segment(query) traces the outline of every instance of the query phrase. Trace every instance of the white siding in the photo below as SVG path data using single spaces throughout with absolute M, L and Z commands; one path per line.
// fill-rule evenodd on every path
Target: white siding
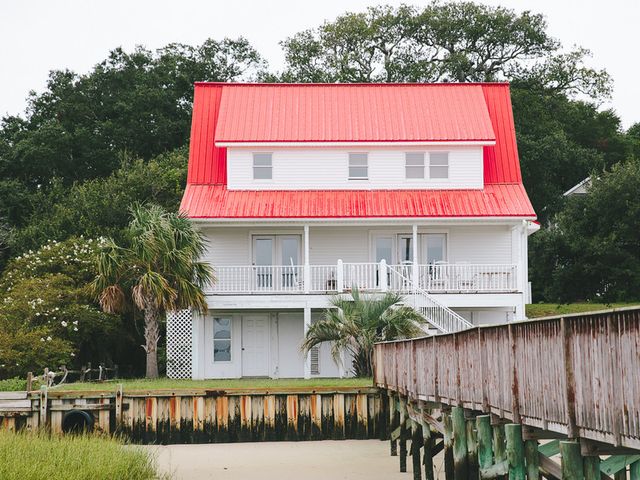
M 462 262 L 478 264 L 492 264 L 517 263 L 517 258 L 512 258 L 511 241 L 511 229 L 506 226 L 475 226 L 473 227 L 452 227 L 448 233 L 449 256 L 448 261 L 452 263 Z
M 447 237 L 448 256 L 447 260 L 451 263 L 495 264 L 518 263 L 520 245 L 512 246 L 512 234 L 510 226 L 500 225 L 477 225 L 475 226 L 455 226 L 439 228 L 419 227 L 419 235 L 430 233 L 445 233 Z M 396 239 L 398 234 L 411 235 L 411 227 L 357 227 L 353 226 L 335 227 L 326 227 L 310 226 L 310 265 L 334 265 L 339 258 L 346 262 L 356 263 L 373 261 L 373 238 L 377 235 L 391 235 Z M 280 234 L 294 234 L 303 235 L 303 228 L 293 229 L 232 227 L 216 227 L 203 229 L 209 244 L 204 258 L 214 266 L 231 266 L 252 265 L 251 239 L 251 235 Z M 419 249 L 419 254 L 422 263 L 422 255 Z M 301 252 L 303 248 L 301 236 Z
M 323 189 L 483 189 L 483 151 L 481 146 L 431 147 L 407 147 L 399 148 L 379 147 L 343 148 L 321 147 L 304 149 L 300 148 L 276 148 L 268 150 L 273 153 L 273 178 L 269 180 L 253 180 L 253 152 L 265 152 L 265 149 L 229 148 L 227 153 L 228 173 L 228 189 L 233 190 L 277 190 Z M 425 171 L 426 179 L 416 179 L 406 180 L 405 175 L 405 153 L 409 151 L 449 151 L 449 179 L 429 180 L 428 155 L 427 153 Z M 348 152 L 368 152 L 369 180 L 348 180 Z

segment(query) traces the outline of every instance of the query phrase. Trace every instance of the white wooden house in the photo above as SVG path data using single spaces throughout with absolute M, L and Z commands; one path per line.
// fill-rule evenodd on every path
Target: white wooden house
M 299 349 L 306 329 L 328 306 L 332 295 L 345 294 L 354 286 L 373 295 L 396 290 L 428 319 L 433 330 L 445 332 L 480 324 L 524 319 L 527 293 L 527 235 L 536 230 L 535 214 L 522 184 L 508 84 L 239 84 L 197 83 L 195 92 L 188 181 L 181 208 L 202 229 L 209 241 L 207 259 L 214 268 L 217 281 L 207 288 L 208 315 L 171 314 L 168 323 L 168 374 L 201 378 L 338 376 L 348 374 L 349 362 L 334 362 L 326 345 L 304 357 Z

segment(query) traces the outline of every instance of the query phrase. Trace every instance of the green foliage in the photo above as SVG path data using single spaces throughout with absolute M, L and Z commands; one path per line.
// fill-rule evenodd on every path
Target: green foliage
M 531 245 L 532 271 L 533 286 L 539 289 L 534 292 L 534 298 L 541 298 L 561 302 L 569 302 L 582 300 L 612 302 L 636 300 L 640 298 L 640 200 L 637 189 L 640 184 L 640 159 L 614 165 L 611 171 L 592 177 L 592 184 L 587 194 L 569 197 L 564 208 L 554 218 L 552 227 L 534 236 Z
M 526 11 L 520 14 L 502 7 L 492 7 L 470 2 L 433 2 L 422 8 L 404 5 L 396 8 L 389 6 L 370 7 L 363 13 L 346 13 L 314 29 L 299 32 L 281 43 L 285 53 L 286 67 L 280 78 L 286 81 L 317 82 L 375 82 L 490 81 L 521 78 L 532 84 L 539 85 L 570 93 L 584 93 L 595 96 L 607 95 L 610 90 L 610 81 L 606 72 L 589 69 L 582 63 L 589 53 L 586 49 L 577 49 L 569 53 L 560 54 L 560 44 L 546 33 L 547 25 L 543 16 Z
M 120 245 L 110 238 L 102 248 L 97 259 L 97 275 L 91 286 L 93 292 L 97 295 L 104 310 L 110 312 L 121 312 L 131 307 L 144 312 L 145 322 L 145 349 L 147 356 L 147 377 L 154 378 L 158 377 L 157 347 L 160 336 L 160 323 L 167 311 L 190 308 L 206 311 L 207 307 L 202 288 L 213 280 L 212 268 L 206 263 L 199 261 L 205 250 L 205 241 L 202 233 L 194 228 L 190 220 L 182 214 L 168 212 L 156 205 L 143 206 L 138 204 L 131 207 L 132 219 L 127 228 L 124 243 Z
M 362 296 L 357 288 L 351 291 L 352 300 L 336 296 L 332 300 L 332 308 L 326 310 L 324 318 L 312 324 L 308 330 L 302 348 L 307 352 L 315 346 L 325 342 L 331 342 L 333 356 L 338 362 L 342 351 L 348 352 L 353 358 L 354 373 L 358 377 L 371 377 L 373 372 L 372 354 L 374 342 L 414 337 L 424 333 L 420 326 L 426 322 L 416 311 L 409 307 L 397 305 L 402 301 L 402 296 L 395 293 L 387 293 L 381 298 Z
M 119 152 L 128 151 L 133 157 L 147 160 L 157 155 L 184 145 L 188 140 L 194 81 L 222 81 L 236 80 L 262 67 L 261 58 L 245 39 L 215 41 L 210 39 L 196 47 L 174 43 L 154 52 L 138 47 L 129 54 L 118 47 L 91 71 L 83 75 L 68 71 L 51 71 L 45 92 L 29 96 L 26 118 L 5 117 L 0 125 L 0 177 L 15 178 L 34 188 L 48 185 L 52 178 L 61 178 L 65 184 L 107 175 L 117 168 Z
M 88 479 L 112 479 L 149 480 L 166 477 L 157 473 L 154 459 L 150 452 L 138 447 L 125 447 L 119 440 L 107 436 L 81 435 L 52 436 L 46 433 L 36 433 L 30 432 L 16 433 L 6 430 L 0 430 L 0 468 L 0 478 L 5 480 L 48 479 L 83 480 Z
M 7 391 L 26 391 L 26 378 L 20 378 L 16 377 L 14 378 L 9 378 L 4 380 L 0 380 L 0 392 Z
M 0 280 L 0 377 L 23 376 L 27 371 L 40 372 L 44 367 L 55 368 L 62 364 L 72 367 L 84 362 L 108 361 L 113 358 L 113 344 L 129 337 L 119 338 L 120 317 L 103 313 L 97 308 L 86 287 L 95 275 L 95 258 L 102 240 L 73 238 L 63 242 L 49 242 L 36 251 L 30 251 L 12 260 Z
M 22 228 L 16 229 L 10 241 L 13 251 L 17 253 L 36 248 L 50 239 L 63 240 L 71 236 L 111 237 L 121 241 L 123 232 L 129 221 L 129 207 L 136 202 L 152 202 L 162 206 L 170 211 L 177 211 L 186 182 L 188 149 L 184 147 L 159 156 L 147 162 L 140 159 L 130 161 L 125 155 L 119 168 L 108 177 L 79 182 L 68 188 L 59 181 L 54 182 L 50 189 L 35 196 L 39 207 Z

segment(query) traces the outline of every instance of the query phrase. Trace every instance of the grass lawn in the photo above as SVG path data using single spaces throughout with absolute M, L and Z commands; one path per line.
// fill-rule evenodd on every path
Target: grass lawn
M 527 317 L 532 318 L 578 313 L 603 310 L 615 308 L 635 306 L 640 306 L 640 304 L 636 302 L 637 303 L 614 303 L 610 304 L 588 303 L 558 304 L 553 304 L 543 303 L 526 305 L 526 313 Z
M 155 459 L 149 452 L 137 447 L 125 447 L 117 440 L 109 437 L 87 436 L 52 436 L 34 433 L 15 433 L 0 429 L 0 479 L 7 480 L 46 479 L 51 480 L 119 479 L 140 480 L 163 478 L 156 471 Z
M 348 378 L 344 379 L 334 378 L 306 379 L 249 379 L 211 380 L 176 380 L 165 378 L 155 380 L 137 379 L 125 379 L 109 381 L 102 383 L 74 383 L 57 387 L 56 390 L 73 391 L 114 391 L 119 383 L 123 384 L 124 391 L 141 390 L 167 390 L 190 389 L 238 389 L 261 388 L 273 389 L 280 388 L 305 388 L 318 387 L 322 388 L 341 387 L 372 387 L 372 378 Z

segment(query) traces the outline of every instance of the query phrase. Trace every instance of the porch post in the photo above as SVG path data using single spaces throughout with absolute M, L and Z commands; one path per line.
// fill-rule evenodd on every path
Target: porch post
M 412 246 L 413 244 L 412 253 L 412 282 L 415 290 L 419 286 L 418 281 L 418 228 L 417 224 L 412 224 Z
M 386 260 L 382 259 L 379 265 L 378 273 L 379 279 L 379 285 L 382 292 L 388 292 L 388 272 Z
M 307 303 L 304 308 L 304 328 L 303 330 L 305 338 L 307 333 L 307 332 L 311 324 L 311 309 Z M 310 352 L 307 352 L 304 359 L 304 378 L 307 379 L 311 378 L 311 369 Z
M 311 286 L 311 276 L 309 254 L 310 256 L 309 237 L 309 225 L 305 223 L 304 228 L 304 292 L 309 294 Z

